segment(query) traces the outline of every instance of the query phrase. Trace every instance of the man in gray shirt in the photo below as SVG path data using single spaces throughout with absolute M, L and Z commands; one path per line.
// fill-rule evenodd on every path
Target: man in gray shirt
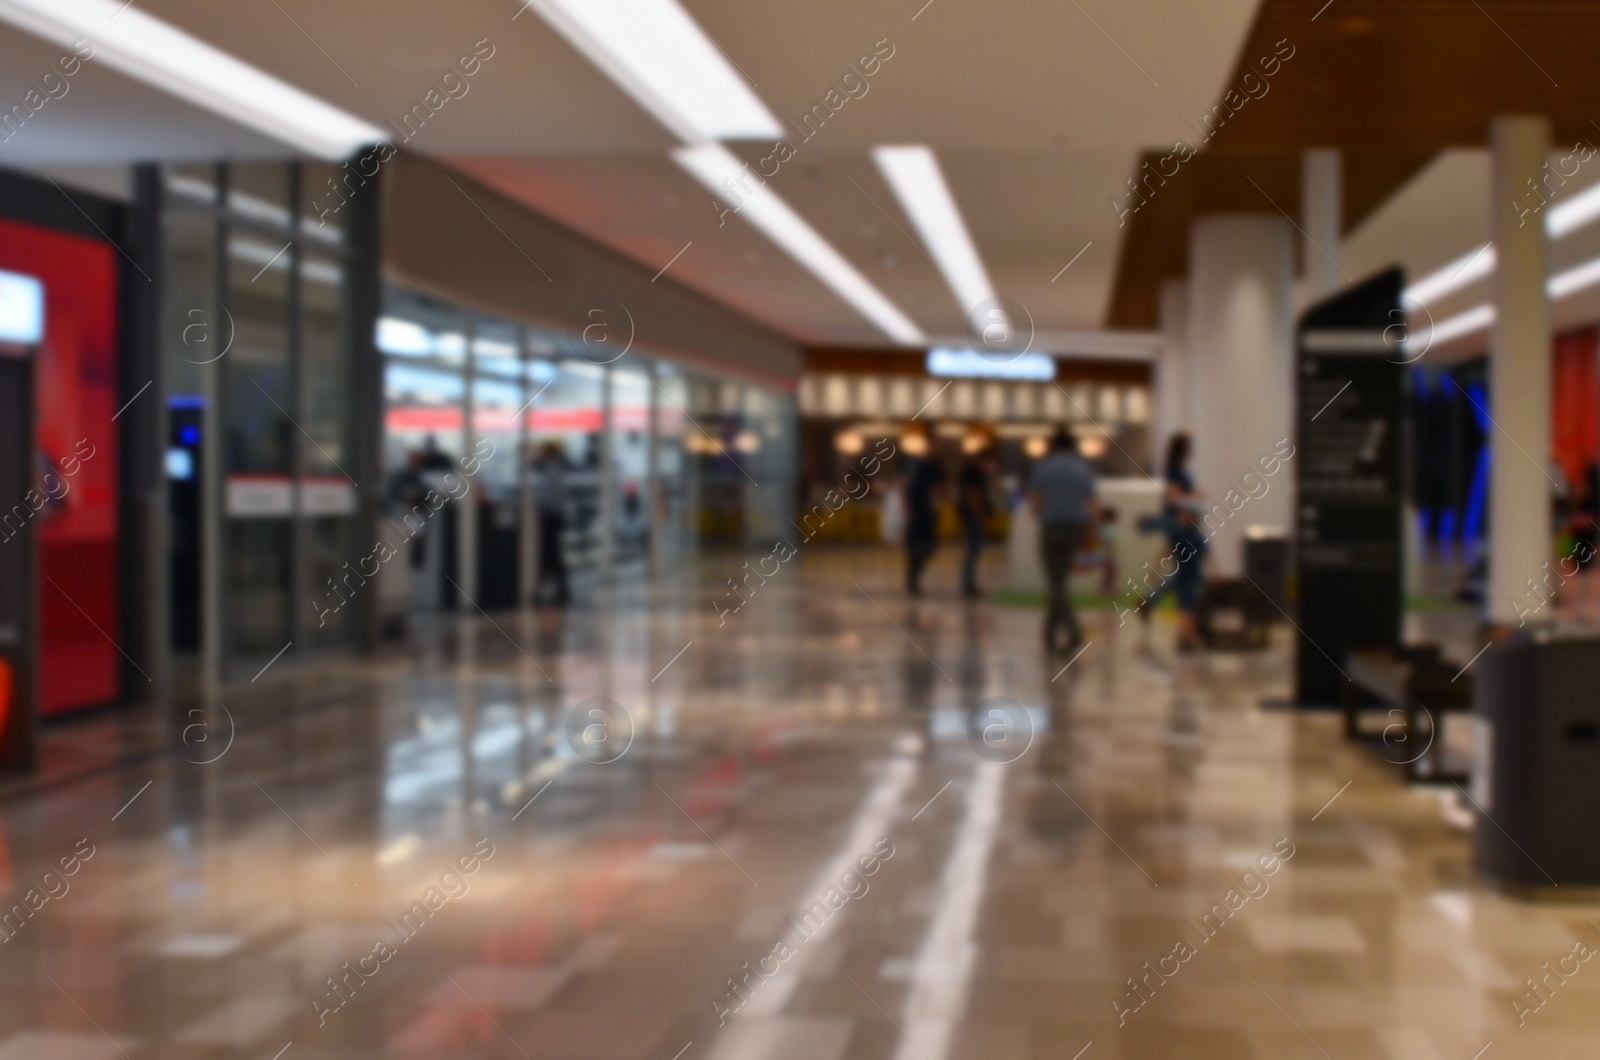
M 1028 487 L 1032 506 L 1040 521 L 1041 554 L 1049 585 L 1049 603 L 1044 626 L 1044 638 L 1047 651 L 1070 651 L 1083 641 L 1067 588 L 1074 552 L 1085 540 L 1098 512 L 1093 471 L 1079 454 L 1076 437 L 1064 427 L 1059 427 L 1050 441 L 1050 453 L 1033 468 Z M 1065 649 L 1059 645 L 1056 629 L 1064 624 L 1071 639 Z

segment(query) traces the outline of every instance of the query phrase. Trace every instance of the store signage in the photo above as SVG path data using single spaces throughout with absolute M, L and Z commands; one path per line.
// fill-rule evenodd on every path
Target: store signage
M 300 486 L 300 511 L 307 516 L 337 516 L 354 514 L 357 509 L 357 495 L 353 485 L 348 479 L 327 477 L 323 478 L 307 478 Z
M 1393 268 L 1307 310 L 1298 327 L 1295 583 L 1298 587 L 1296 702 L 1302 706 L 1325 707 L 1342 703 L 1349 681 L 1341 665 L 1349 651 L 1361 649 L 1394 649 L 1400 644 L 1403 603 L 1403 362 L 1393 343 L 1392 321 L 1399 320 L 1403 274 Z
M 44 290 L 41 281 L 31 276 L 0 270 L 0 342 L 23 345 L 36 345 L 42 340 L 44 327 Z
M 354 485 L 347 479 L 328 476 L 307 477 L 300 485 L 297 493 L 293 478 L 283 475 L 230 475 L 227 480 L 226 513 L 230 518 L 289 518 L 297 513 L 308 516 L 345 516 L 357 512 L 357 495 Z
M 971 349 L 931 349 L 927 355 L 926 368 L 928 375 L 951 378 L 973 378 L 1024 381 L 1052 381 L 1056 374 L 1056 365 L 1053 357 L 1043 354 L 1030 353 L 1014 354 L 985 354 Z
M 294 484 L 290 476 L 264 475 L 232 475 L 227 478 L 226 508 L 227 516 L 237 518 L 286 517 L 294 514 Z

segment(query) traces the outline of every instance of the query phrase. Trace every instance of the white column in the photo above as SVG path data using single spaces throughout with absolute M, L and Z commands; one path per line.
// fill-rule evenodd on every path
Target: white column
M 1337 149 L 1308 149 L 1302 155 L 1302 256 L 1306 303 L 1312 306 L 1336 292 L 1345 281 L 1341 272 L 1342 202 L 1341 157 Z
M 1551 440 L 1551 365 L 1550 318 L 1546 287 L 1548 267 L 1547 241 L 1544 223 L 1520 224 L 1513 200 L 1525 196 L 1529 180 L 1538 181 L 1550 145 L 1550 126 L 1546 117 L 1519 116 L 1494 118 L 1490 124 L 1491 170 L 1490 232 L 1497 254 L 1497 268 L 1491 281 L 1491 297 L 1496 316 L 1490 332 L 1490 412 L 1493 419 L 1489 495 L 1489 580 L 1487 618 L 1492 622 L 1515 622 L 1518 616 L 1515 602 L 1527 595 L 1526 579 L 1538 578 L 1550 552 L 1550 482 L 1547 471 Z
M 1246 500 L 1240 477 L 1256 469 L 1257 461 L 1281 440 L 1293 441 L 1292 338 L 1294 228 L 1285 217 L 1264 215 L 1225 215 L 1198 218 L 1191 223 L 1188 367 L 1194 448 L 1190 466 L 1208 509 L 1221 506 L 1204 527 L 1211 536 L 1207 565 L 1212 576 L 1237 577 L 1242 571 L 1242 544 L 1246 528 L 1253 525 L 1289 530 L 1292 518 L 1292 473 L 1286 467 L 1269 480 L 1266 494 Z
M 1190 401 L 1191 385 L 1188 369 L 1188 306 L 1189 290 L 1186 280 L 1165 280 L 1161 286 L 1159 309 L 1163 346 L 1156 365 L 1155 392 L 1155 432 L 1151 441 L 1152 458 L 1159 463 L 1163 458 L 1168 441 L 1174 432 L 1191 429 Z

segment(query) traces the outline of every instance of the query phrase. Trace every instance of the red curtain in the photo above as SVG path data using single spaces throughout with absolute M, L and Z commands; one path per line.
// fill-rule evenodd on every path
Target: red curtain
M 1554 341 L 1552 423 L 1554 451 L 1568 482 L 1575 485 L 1581 482 L 1586 468 L 1600 460 L 1600 373 L 1597 369 L 1597 351 L 1600 347 L 1600 331 L 1592 326 L 1558 335 Z

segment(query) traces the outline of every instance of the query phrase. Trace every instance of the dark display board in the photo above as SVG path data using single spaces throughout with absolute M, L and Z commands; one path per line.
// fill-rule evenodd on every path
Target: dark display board
M 1402 348 L 1401 271 L 1394 268 L 1306 311 L 1297 330 L 1297 493 L 1295 562 L 1299 627 L 1296 666 L 1296 704 L 1308 707 L 1339 706 L 1348 682 L 1342 668 L 1349 650 L 1399 646 L 1403 603 L 1403 558 L 1401 416 L 1405 365 L 1415 352 Z

